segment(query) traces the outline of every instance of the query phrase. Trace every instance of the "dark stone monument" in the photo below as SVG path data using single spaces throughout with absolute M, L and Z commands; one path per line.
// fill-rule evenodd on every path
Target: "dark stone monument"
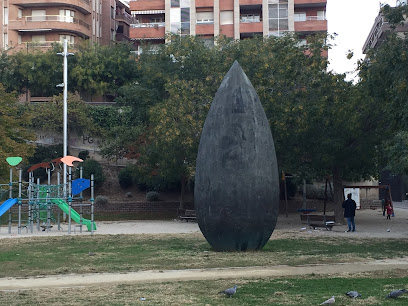
M 275 227 L 277 221 L 279 205 L 279 185 L 278 168 L 273 140 L 268 121 L 260 101 L 252 85 L 236 60 L 223 80 L 216 94 L 206 119 L 200 141 L 196 167 L 194 202 L 198 224 L 203 234 L 214 250 L 219 251 L 241 251 L 261 249 L 269 239 Z

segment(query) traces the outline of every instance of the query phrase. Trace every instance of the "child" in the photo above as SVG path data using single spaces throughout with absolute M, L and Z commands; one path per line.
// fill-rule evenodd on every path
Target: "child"
M 391 219 L 390 218 L 393 212 L 393 209 L 390 201 L 389 200 L 386 207 L 387 215 L 387 219 Z

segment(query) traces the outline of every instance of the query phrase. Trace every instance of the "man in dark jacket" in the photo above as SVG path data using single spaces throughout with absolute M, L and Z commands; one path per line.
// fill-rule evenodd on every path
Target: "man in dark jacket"
M 355 222 L 354 220 L 356 207 L 356 203 L 355 201 L 351 199 L 351 193 L 350 193 L 348 194 L 347 195 L 347 200 L 343 202 L 342 206 L 344 209 L 344 218 L 347 218 L 348 224 L 348 232 L 352 231 L 355 232 Z

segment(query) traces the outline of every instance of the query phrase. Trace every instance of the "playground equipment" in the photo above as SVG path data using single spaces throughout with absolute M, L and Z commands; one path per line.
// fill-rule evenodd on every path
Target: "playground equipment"
M 28 170 L 29 176 L 28 182 L 22 182 L 22 169 L 18 168 L 19 174 L 19 182 L 13 182 L 13 167 L 18 165 L 23 160 L 19 157 L 6 158 L 11 167 L 10 170 L 10 181 L 8 185 L 8 198 L 0 206 L 0 217 L 8 211 L 9 215 L 8 221 L 9 233 L 11 233 L 12 219 L 12 206 L 18 203 L 18 234 L 21 234 L 21 229 L 25 227 L 27 231 L 33 232 L 35 222 L 37 230 L 50 231 L 52 227 L 51 222 L 58 224 L 58 230 L 62 230 L 61 223 L 61 211 L 68 216 L 68 234 L 71 234 L 71 219 L 78 224 L 74 228 L 79 227 L 81 233 L 83 225 L 92 233 L 97 229 L 94 219 L 94 179 L 92 174 L 90 180 L 82 177 L 82 168 L 80 168 L 80 178 L 72 181 L 72 174 L 73 162 L 83 162 L 79 158 L 71 156 L 66 156 L 51 161 L 31 166 Z M 67 184 L 60 184 L 60 169 L 62 162 L 69 167 L 69 178 Z M 40 184 L 40 179 L 35 180 L 33 171 L 40 168 L 44 168 L 47 174 L 47 184 Z M 83 196 L 83 191 L 90 188 L 91 197 L 88 203 L 84 202 Z M 51 172 L 57 169 L 57 185 L 51 184 Z M 0 204 L 4 199 L 4 195 L 6 194 L 5 183 L 0 186 Z M 18 197 L 13 199 L 13 185 L 18 184 Z M 83 218 L 84 208 L 89 208 L 90 215 L 90 219 Z M 74 208 L 79 207 L 79 214 Z M 22 220 L 27 220 L 24 225 Z

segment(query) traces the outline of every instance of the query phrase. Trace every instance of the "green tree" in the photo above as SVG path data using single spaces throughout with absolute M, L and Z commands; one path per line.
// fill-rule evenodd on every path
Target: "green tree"
M 135 68 L 136 62 L 130 51 L 132 50 L 131 46 L 123 43 L 120 43 L 109 46 L 103 46 L 96 44 L 84 44 L 78 50 L 73 57 L 70 57 L 69 70 L 70 71 L 69 78 L 70 90 L 80 92 L 82 96 L 87 96 L 90 100 L 93 95 L 110 95 L 115 96 L 118 89 L 134 79 Z
M 136 115 L 135 125 L 141 126 L 140 134 L 134 136 L 130 143 L 137 143 L 140 156 L 138 163 L 139 168 L 147 169 L 143 173 L 183 182 L 194 176 L 195 162 L 201 130 L 208 109 L 218 87 L 234 60 L 238 61 L 254 86 L 263 104 L 273 132 L 280 169 L 303 178 L 314 179 L 333 177 L 335 184 L 336 216 L 341 220 L 342 180 L 356 180 L 377 174 L 381 139 L 378 135 L 382 123 L 380 111 L 373 111 L 375 100 L 365 98 L 366 93 L 357 86 L 343 80 L 344 76 L 326 72 L 327 58 L 321 55 L 321 50 L 330 48 L 324 43 L 325 37 L 310 38 L 308 46 L 298 46 L 296 36 L 288 35 L 284 37 L 261 37 L 240 41 L 220 38 L 214 48 L 208 48 L 197 37 L 170 37 L 172 42 L 153 54 L 147 52 L 138 60 L 138 84 L 129 85 L 129 90 L 140 94 L 135 97 L 123 96 L 121 102 L 131 108 Z
M 28 142 L 35 139 L 34 135 L 30 132 L 29 127 L 31 119 L 29 115 L 22 110 L 18 105 L 16 100 L 15 93 L 7 93 L 1 83 L 0 85 L 0 144 L 1 142 L 0 151 L 0 179 L 7 177 L 8 171 L 7 172 L 8 166 L 5 160 L 7 157 L 16 156 L 21 156 L 25 161 L 34 153 L 34 146 Z
M 408 41 L 406 36 L 391 32 L 378 48 L 370 50 L 365 61 L 360 63 L 360 84 L 361 90 L 366 97 L 372 101 L 373 109 L 381 111 L 381 117 L 377 119 L 381 121 L 382 128 L 378 134 L 386 138 L 379 146 L 379 151 L 381 148 L 382 159 L 379 165 L 379 170 L 386 168 L 390 170 L 395 174 L 408 174 L 408 163 L 406 159 L 408 151 L 407 147 L 408 129 L 408 107 L 406 102 L 406 98 L 408 93 Z M 384 7 L 383 11 L 392 24 L 396 25 L 404 21 L 403 13 L 408 11 L 408 7 L 404 5 L 396 8 Z
M 33 119 L 31 127 L 35 130 L 50 131 L 61 133 L 63 132 L 63 96 L 62 94 L 58 96 L 54 96 L 51 103 L 31 104 L 26 106 L 26 111 L 33 114 Z M 79 133 L 90 132 L 96 135 L 100 133 L 100 128 L 97 126 L 89 115 L 91 107 L 87 105 L 80 99 L 78 95 L 68 94 L 67 101 L 67 112 L 68 130 L 70 131 Z

